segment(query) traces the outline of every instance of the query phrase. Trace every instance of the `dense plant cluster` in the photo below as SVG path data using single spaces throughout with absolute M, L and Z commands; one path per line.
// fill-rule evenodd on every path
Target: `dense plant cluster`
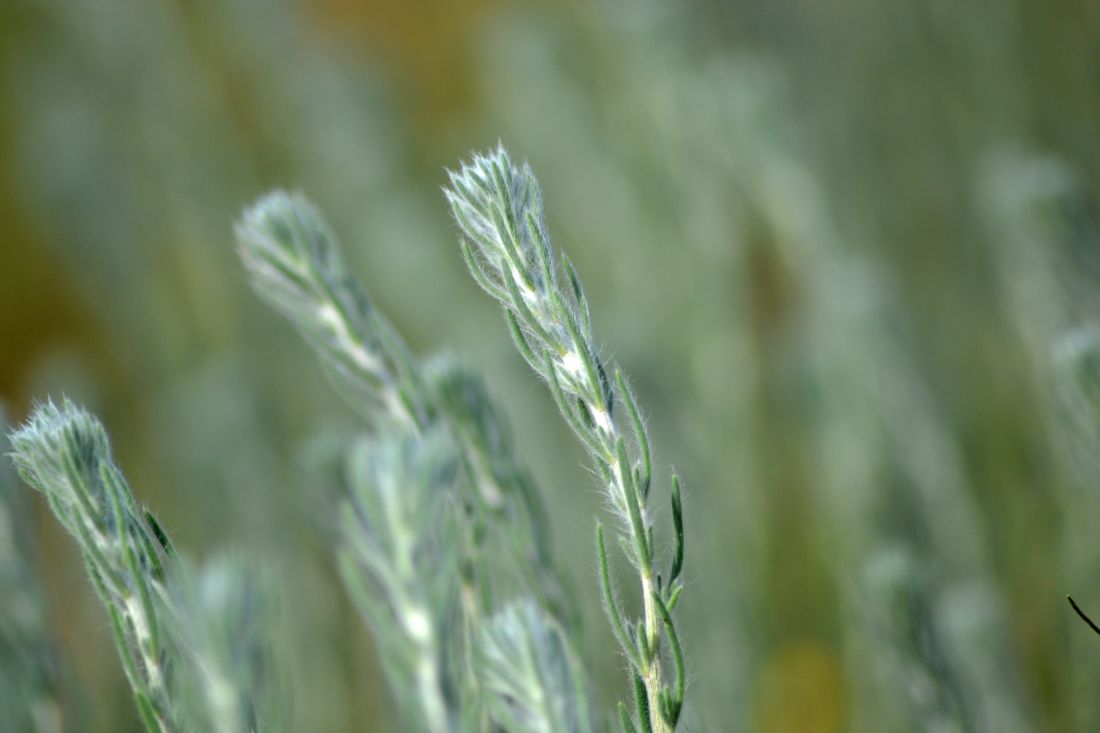
M 571 603 L 548 548 L 543 501 L 513 452 L 507 426 L 478 378 L 446 357 L 419 362 L 348 270 L 334 236 L 315 208 L 301 196 L 275 192 L 245 212 L 236 230 L 241 257 L 258 294 L 299 328 L 345 398 L 365 419 L 364 433 L 331 456 L 316 480 L 332 484 L 317 508 L 345 587 L 370 627 L 407 726 L 430 733 L 506 730 L 554 733 L 585 733 L 597 725 L 571 635 Z M 556 260 L 542 222 L 541 195 L 528 167 L 517 168 L 502 149 L 463 168 L 447 194 L 463 233 L 463 248 L 477 281 L 504 302 L 517 347 L 549 385 L 566 420 L 589 449 L 618 522 L 622 546 L 639 575 L 644 612 L 637 622 L 624 617 L 613 588 L 602 529 L 597 525 L 598 564 L 606 611 L 634 681 L 633 713 L 620 703 L 619 721 L 625 731 L 672 731 L 680 720 L 686 683 L 684 657 L 672 615 L 683 588 L 684 535 L 679 480 L 674 478 L 672 502 L 676 544 L 668 574 L 660 574 L 650 512 L 651 450 L 640 409 L 621 372 L 597 358 L 587 301 L 572 265 L 567 265 L 569 291 L 559 288 Z M 24 480 L 43 493 L 57 518 L 76 540 L 108 616 L 140 716 L 151 733 L 211 729 L 226 733 L 278 727 L 261 717 L 262 641 L 263 597 L 243 564 L 217 564 L 194 586 L 160 523 L 136 500 L 113 460 L 104 426 L 86 411 L 67 400 L 40 405 L 25 425 L 11 434 L 13 460 Z M 635 441 L 629 450 L 615 418 L 624 409 Z M 666 654 L 675 663 L 672 677 L 661 671 Z

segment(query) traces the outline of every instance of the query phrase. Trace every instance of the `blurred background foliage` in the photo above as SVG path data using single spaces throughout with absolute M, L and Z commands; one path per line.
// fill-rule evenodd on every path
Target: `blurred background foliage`
M 674 460 L 687 481 L 689 599 L 679 609 L 691 663 L 690 723 L 712 731 L 1082 731 L 1100 727 L 1100 644 L 1064 605 L 1065 592 L 1100 611 L 1100 288 L 1100 86 L 1100 11 L 1093 3 L 755 0 L 506 2 L 498 0 L 1 0 L 0 18 L 0 393 L 18 419 L 34 397 L 65 392 L 103 415 L 136 491 L 192 557 L 228 545 L 269 554 L 283 588 L 278 646 L 291 731 L 393 730 L 395 722 L 366 637 L 315 537 L 310 487 L 300 480 L 301 453 L 316 432 L 351 417 L 332 396 L 303 345 L 249 293 L 232 248 L 231 224 L 241 207 L 274 185 L 303 189 L 325 209 L 375 298 L 420 353 L 444 348 L 484 371 L 513 416 L 520 445 L 550 499 L 558 549 L 584 597 L 584 655 L 605 707 L 620 694 L 620 663 L 597 607 L 591 534 L 600 499 L 552 405 L 514 354 L 496 309 L 466 276 L 440 191 L 446 167 L 498 140 L 532 164 L 545 190 L 552 232 L 583 274 L 598 325 L 646 404 L 662 466 Z M 106 627 L 72 547 L 38 507 L 39 563 L 75 696 L 75 731 L 138 730 Z

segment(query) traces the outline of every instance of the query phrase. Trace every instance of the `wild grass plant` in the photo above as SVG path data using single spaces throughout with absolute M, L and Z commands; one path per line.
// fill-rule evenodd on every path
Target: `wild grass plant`
M 672 613 L 683 589 L 684 532 L 679 478 L 672 476 L 672 549 L 667 571 L 662 574 L 649 499 L 652 477 L 651 447 L 639 406 L 620 369 L 600 358 L 593 334 L 588 302 L 576 271 L 567 258 L 560 266 L 546 230 L 541 191 L 528 165 L 516 166 L 502 147 L 487 155 L 478 155 L 451 176 L 447 196 L 462 233 L 463 256 L 476 282 L 504 306 L 507 322 L 518 351 L 548 386 L 563 417 L 588 451 L 616 520 L 616 531 L 623 550 L 638 574 L 643 610 L 640 619 L 624 618 L 610 575 L 602 525 L 597 524 L 597 558 L 605 610 L 617 640 L 635 678 L 634 722 L 629 719 L 624 705 L 619 708 L 624 729 L 634 731 L 636 726 L 661 733 L 677 727 L 685 694 L 684 657 Z M 664 655 L 669 654 L 675 672 L 663 673 Z

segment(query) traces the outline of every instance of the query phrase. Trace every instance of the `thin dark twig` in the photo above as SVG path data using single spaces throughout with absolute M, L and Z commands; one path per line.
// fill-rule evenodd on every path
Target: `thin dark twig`
M 1085 621 L 1092 630 L 1100 636 L 1100 627 L 1089 618 L 1076 603 L 1071 596 L 1067 595 L 1067 599 L 1073 609 L 1081 619 Z

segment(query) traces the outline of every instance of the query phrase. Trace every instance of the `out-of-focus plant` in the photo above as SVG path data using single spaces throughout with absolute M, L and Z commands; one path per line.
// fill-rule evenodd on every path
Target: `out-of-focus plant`
M 883 731 L 935 731 L 939 733 L 965 733 L 977 730 L 966 707 L 968 697 L 958 671 L 950 659 L 931 594 L 910 552 L 899 545 L 871 552 L 859 577 L 858 603 L 861 609 L 861 642 L 866 647 L 860 659 L 867 689 L 875 689 L 873 715 L 856 723 Z
M 315 208 L 303 198 L 275 192 L 247 211 L 236 228 L 241 256 L 258 294 L 294 323 L 317 352 L 349 404 L 367 418 L 375 437 L 349 457 L 336 550 L 346 586 L 367 618 L 384 653 L 383 661 L 406 718 L 430 732 L 485 728 L 491 718 L 502 725 L 521 716 L 537 729 L 574 730 L 590 721 L 582 687 L 569 663 L 563 626 L 571 614 L 549 552 L 544 510 L 532 483 L 516 461 L 508 431 L 478 378 L 444 358 L 418 363 L 345 266 L 336 239 Z M 501 687 L 499 658 L 480 651 L 491 640 L 497 649 L 520 640 L 533 659 L 511 688 Z M 494 609 L 517 592 L 539 612 L 519 619 Z M 453 516 L 452 531 L 441 529 L 443 514 Z M 444 469 L 452 462 L 462 469 L 457 478 Z M 555 669 L 557 677 L 545 680 L 540 673 Z M 564 703 L 570 711 L 565 719 L 559 707 Z M 451 602 L 457 580 L 458 604 Z
M 1000 145 L 988 152 L 974 182 L 982 207 L 983 223 L 1003 249 L 997 273 L 1005 294 L 1006 306 L 1033 374 L 1039 399 L 1034 416 L 1051 448 L 1053 477 L 1048 493 L 1060 502 L 1064 518 L 1056 546 L 1058 591 L 1071 594 L 1087 608 L 1097 603 L 1096 576 L 1100 569 L 1100 549 L 1094 540 L 1095 515 L 1100 509 L 1100 459 L 1100 302 L 1095 285 L 1100 272 L 1100 220 L 1083 181 L 1071 162 L 1020 147 Z M 1063 650 L 1065 686 L 1074 695 L 1086 695 L 1100 683 L 1100 660 L 1087 645 L 1074 640 Z M 1066 713 L 1073 729 L 1090 729 L 1100 725 L 1100 710 L 1083 704 Z M 1089 633 L 1082 624 L 1074 635 Z M 1072 618 L 1067 607 L 1063 606 L 1063 616 Z
M 564 632 L 554 618 L 529 600 L 516 602 L 497 612 L 484 627 L 478 650 L 480 670 L 487 692 L 489 706 L 495 719 L 507 730 L 541 733 L 587 733 L 593 729 L 587 705 L 587 692 L 581 685 L 582 678 Z
M 456 471 L 455 455 L 438 432 L 421 438 L 412 433 L 391 435 L 356 445 L 347 457 L 345 497 L 338 506 L 339 536 L 335 548 L 344 585 L 373 630 L 392 688 L 411 727 L 431 733 L 454 731 L 462 717 L 458 682 L 465 669 L 453 657 L 461 651 L 455 621 L 461 617 L 455 602 L 461 545 L 448 504 Z
M 32 534 L 33 521 L 32 506 L 8 461 L 0 459 L 0 620 L 0 719 L 14 730 L 24 730 L 33 733 L 61 733 L 64 703 L 56 647 L 49 623 L 51 616 L 35 571 L 37 561 Z M 8 429 L 4 412 L 0 407 L 0 457 L 8 453 Z
M 419 434 L 440 423 L 460 451 L 471 492 L 464 499 L 470 520 L 468 552 L 479 553 L 486 532 L 519 553 L 492 559 L 511 566 L 510 572 L 560 614 L 566 614 L 566 604 L 549 553 L 544 511 L 536 489 L 513 455 L 508 429 L 478 378 L 445 356 L 420 365 L 388 321 L 371 303 L 364 288 L 348 271 L 334 235 L 313 206 L 302 197 L 275 192 L 247 211 L 236 228 L 240 252 L 256 292 L 277 310 L 291 320 L 322 357 L 322 363 L 352 407 L 380 432 L 395 425 Z M 483 598 L 491 590 L 485 585 L 474 594 Z
M 273 699 L 277 678 L 270 648 L 273 606 L 272 578 L 265 568 L 256 568 L 238 556 L 220 555 L 207 561 L 197 571 L 183 565 L 172 590 L 171 617 L 166 627 L 186 660 L 180 672 L 186 695 L 183 714 L 189 730 L 207 730 L 219 733 L 240 733 L 287 729 L 282 717 L 284 708 Z

